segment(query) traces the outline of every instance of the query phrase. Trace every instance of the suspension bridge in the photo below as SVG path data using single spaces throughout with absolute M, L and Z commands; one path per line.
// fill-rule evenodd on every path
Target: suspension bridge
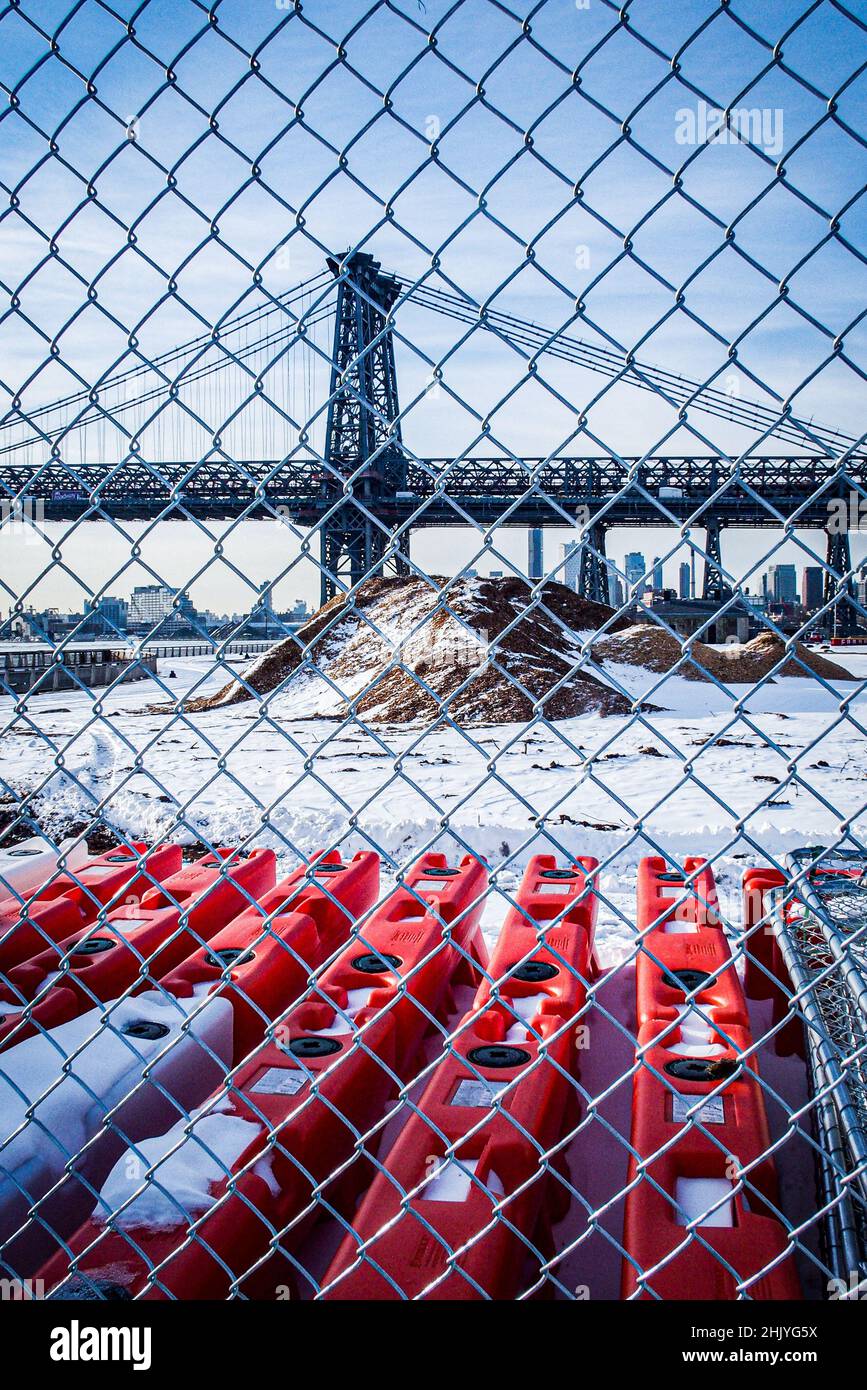
M 0 497 L 6 506 L 36 506 L 46 521 L 262 518 L 275 515 L 318 533 L 323 599 L 379 569 L 405 570 L 412 531 L 423 526 L 582 527 L 580 590 L 585 596 L 608 602 L 607 530 L 612 527 L 683 526 L 705 531 L 704 598 L 722 600 L 727 594 L 720 535 L 725 528 L 826 528 L 825 602 L 839 604 L 838 632 L 855 626 L 849 533 L 828 528 L 830 504 L 856 486 L 867 489 L 867 462 L 859 440 L 797 418 L 788 406 L 765 406 L 662 370 L 616 351 L 472 302 L 464 296 L 386 273 L 372 256 L 356 252 L 265 305 L 237 316 L 159 356 L 145 358 L 134 335 L 125 351 L 141 361 L 34 409 L 23 409 L 21 389 L 0 423 Z M 546 354 L 662 397 L 682 418 L 699 410 L 790 446 L 784 455 L 619 458 L 612 456 L 422 458 L 404 442 L 395 353 L 399 311 L 408 302 L 489 333 L 519 354 L 532 374 Z M 317 401 L 310 370 L 287 392 L 293 354 L 300 353 L 328 377 L 327 399 Z M 217 394 L 222 376 L 234 370 L 242 384 L 230 409 Z M 331 345 L 319 341 L 333 320 Z M 324 445 L 317 450 L 313 437 L 324 428 Z M 431 382 L 440 382 L 442 369 L 434 365 Z

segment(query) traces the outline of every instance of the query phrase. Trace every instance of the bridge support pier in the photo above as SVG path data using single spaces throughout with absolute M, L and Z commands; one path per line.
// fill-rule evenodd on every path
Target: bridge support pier
M 721 536 L 722 524 L 714 518 L 707 521 L 705 550 L 706 556 L 703 580 L 702 599 L 722 603 L 731 596 L 731 590 L 724 577 L 721 554 Z
M 605 604 L 609 604 L 608 579 L 608 569 L 606 553 L 606 527 L 601 522 L 592 525 L 582 544 L 578 590 L 581 597 Z
M 320 530 L 320 600 L 323 605 L 337 594 L 346 590 L 377 574 L 391 573 L 399 576 L 409 574 L 409 530 L 401 534 L 400 549 L 385 559 L 391 540 L 387 532 L 359 511 L 357 524 L 348 526 L 345 513 L 349 508 L 343 507 L 331 523 L 324 523 Z
M 827 530 L 827 546 L 826 559 L 828 567 L 824 576 L 824 601 L 835 605 L 824 621 L 830 624 L 836 636 L 851 636 L 857 629 L 857 615 L 853 605 L 855 594 L 853 581 L 851 575 L 852 565 L 849 532 L 845 529 L 831 531 Z

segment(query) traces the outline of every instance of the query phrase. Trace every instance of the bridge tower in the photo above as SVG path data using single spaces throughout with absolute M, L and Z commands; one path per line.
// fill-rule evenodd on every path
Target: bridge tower
M 855 594 L 851 575 L 852 565 L 849 533 L 847 529 L 827 531 L 827 566 L 824 577 L 824 602 L 836 604 L 824 621 L 832 624 L 834 636 L 852 636 L 858 627 L 857 613 L 853 605 Z
M 593 523 L 581 549 L 581 557 L 578 590 L 581 597 L 605 604 L 609 604 L 609 579 L 606 555 L 606 527 L 601 523 Z
M 406 459 L 402 445 L 392 327 L 388 316 L 401 290 L 398 281 L 381 271 L 380 264 L 366 253 L 356 253 L 341 263 L 329 258 L 328 267 L 339 280 L 325 447 L 327 467 L 324 489 L 330 508 L 320 527 L 322 602 L 389 565 L 397 572 L 406 572 L 405 556 L 394 550 L 388 521 L 396 516 L 395 495 L 406 488 Z M 402 545 L 408 546 L 408 532 L 403 532 Z
M 731 588 L 726 582 L 722 565 L 721 548 L 721 525 L 718 519 L 709 515 L 706 522 L 705 562 L 702 593 L 703 599 L 722 603 L 731 596 Z

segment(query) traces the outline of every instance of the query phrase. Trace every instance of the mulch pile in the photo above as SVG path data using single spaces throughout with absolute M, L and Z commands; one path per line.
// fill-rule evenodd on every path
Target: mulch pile
M 294 676 L 318 670 L 339 687 L 363 671 L 365 688 L 354 706 L 363 719 L 384 722 L 429 720 L 442 714 L 458 723 L 526 722 L 539 702 L 547 718 L 558 720 L 588 713 L 603 715 L 629 713 L 630 702 L 583 669 L 571 671 L 583 645 L 606 623 L 614 632 L 627 625 L 606 606 L 583 599 L 562 584 L 548 583 L 530 607 L 530 586 L 520 578 L 435 580 L 447 593 L 415 577 L 370 579 L 358 589 L 351 604 L 338 596 L 323 607 L 292 637 L 283 640 L 213 696 L 189 702 L 185 708 L 196 711 L 222 708 L 280 690 L 280 714 L 288 714 Z M 395 647 L 377 631 L 407 633 L 400 666 L 395 664 Z M 478 635 L 477 643 L 458 619 Z
M 797 643 L 794 652 L 779 669 L 775 669 L 785 656 L 785 643 L 771 632 L 764 632 L 745 644 L 731 644 L 722 649 L 696 641 L 690 647 L 686 661 L 682 642 L 654 624 L 638 624 L 598 640 L 593 646 L 593 658 L 601 664 L 608 661 L 640 666 L 653 673 L 663 675 L 680 665 L 677 673 L 691 680 L 716 680 L 726 684 L 752 684 L 768 676 L 807 677 L 814 673 L 828 680 L 854 680 L 853 676 L 843 667 Z

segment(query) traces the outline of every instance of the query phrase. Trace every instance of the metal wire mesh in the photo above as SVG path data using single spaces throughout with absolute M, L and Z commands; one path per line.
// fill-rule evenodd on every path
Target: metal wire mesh
M 0 638 L 0 1088 L 0 1289 L 3 1297 L 128 1298 L 667 1298 L 698 1286 L 708 1298 L 858 1297 L 865 1271 L 864 879 L 828 877 L 864 859 L 864 365 L 865 6 L 836 0 L 626 0 L 260 0 L 12 0 L 0 8 L 3 272 L 0 296 L 0 583 L 8 611 Z M 740 876 L 762 864 L 781 871 L 745 914 Z

